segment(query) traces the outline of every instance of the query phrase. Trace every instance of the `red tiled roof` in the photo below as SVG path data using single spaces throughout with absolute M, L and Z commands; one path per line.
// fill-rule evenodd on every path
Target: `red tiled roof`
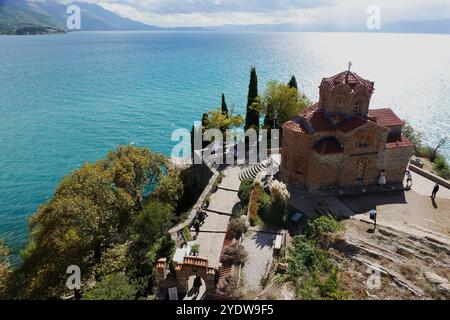
M 328 137 L 330 138 L 325 138 L 317 142 L 313 147 L 313 148 L 317 153 L 322 154 L 334 154 L 341 153 L 343 152 L 343 148 L 341 144 L 333 137 Z
M 368 118 L 379 124 L 379 125 L 387 127 L 397 126 L 401 126 L 405 125 L 405 122 L 400 119 L 394 112 L 392 109 L 388 108 L 384 108 L 382 109 L 373 109 L 369 110 Z
M 372 93 L 374 89 L 374 82 L 369 81 L 362 78 L 354 72 L 350 71 L 345 71 L 329 78 L 323 78 L 323 82 L 327 83 L 331 88 L 333 88 L 340 84 L 344 83 L 348 85 L 352 90 L 356 90 L 358 87 L 363 86 L 367 88 Z
M 156 268 L 165 268 L 167 260 L 166 258 L 161 258 L 157 261 L 156 266 Z
M 325 111 L 317 108 L 318 104 L 314 104 L 300 113 L 298 116 L 287 122 L 283 125 L 283 129 L 298 132 L 308 133 L 319 132 L 334 131 L 335 129 L 345 133 L 347 133 L 367 123 L 367 120 L 357 117 L 348 120 L 344 120 L 340 122 L 334 127 L 330 121 L 326 116 Z
M 295 117 L 295 118 L 283 124 L 283 129 L 292 131 L 297 132 L 305 132 L 302 127 L 301 125 L 301 121 L 302 121 L 300 117 Z
M 177 265 L 176 269 L 179 270 L 181 270 L 184 265 L 186 265 L 198 267 L 207 267 L 208 265 L 208 260 L 204 258 L 185 256 L 187 257 L 184 257 L 183 263 Z
M 397 148 L 408 147 L 412 147 L 413 145 L 413 143 L 407 138 L 402 134 L 403 135 L 393 136 L 388 136 L 386 146 L 387 149 Z
M 360 118 L 356 117 L 352 118 L 352 119 L 341 122 L 336 125 L 336 129 L 342 132 L 347 133 L 352 131 L 366 124 L 367 122 L 367 120 Z
M 321 110 L 318 110 L 314 112 L 305 117 L 306 121 L 310 124 L 311 128 L 316 132 L 331 131 L 335 130 L 334 129 L 332 125 L 325 115 L 325 112 Z

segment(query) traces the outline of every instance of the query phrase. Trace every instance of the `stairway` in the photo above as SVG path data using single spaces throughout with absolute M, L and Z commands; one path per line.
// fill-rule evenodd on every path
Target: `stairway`
M 248 179 L 254 180 L 257 176 L 260 173 L 266 170 L 269 163 L 269 162 L 270 161 L 266 160 L 264 161 L 259 163 L 245 168 L 240 172 L 239 177 L 240 181 L 242 181 Z

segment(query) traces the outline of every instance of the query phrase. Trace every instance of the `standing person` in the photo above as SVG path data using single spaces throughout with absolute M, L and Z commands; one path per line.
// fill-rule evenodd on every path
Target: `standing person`
M 385 170 L 382 170 L 380 174 L 380 176 L 378 182 L 381 187 L 385 187 L 385 186 L 387 183 L 385 174 Z
M 439 184 L 436 183 L 433 189 L 433 191 L 431 197 L 434 201 L 439 190 L 440 189 Z
M 195 299 L 197 298 L 200 292 L 200 289 L 202 285 L 202 280 L 200 276 L 198 275 L 197 275 L 193 282 L 194 294 Z
M 200 221 L 197 219 L 196 218 L 193 224 L 197 237 L 200 231 Z
M 410 188 L 412 187 L 412 175 L 410 171 L 411 170 L 407 170 L 406 172 L 407 182 L 407 187 Z

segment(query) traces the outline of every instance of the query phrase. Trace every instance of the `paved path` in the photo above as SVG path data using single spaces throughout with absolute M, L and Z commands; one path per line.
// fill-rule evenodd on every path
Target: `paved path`
M 225 176 L 216 193 L 212 194 L 210 200 L 210 204 L 207 211 L 208 215 L 203 226 L 200 229 L 200 233 L 196 241 L 200 245 L 199 252 L 199 256 L 202 257 L 207 258 L 210 266 L 215 267 L 220 267 L 220 256 L 228 224 L 233 211 L 239 203 L 239 199 L 237 193 L 240 184 L 238 176 L 240 171 L 240 167 L 227 167 L 223 172 Z
M 430 196 L 435 185 L 435 182 L 432 181 L 416 173 L 411 171 L 413 179 L 413 181 L 412 190 L 421 195 L 428 196 Z M 440 189 L 437 195 L 437 198 L 446 199 L 450 200 L 450 189 L 448 189 L 440 185 Z M 406 180 L 405 183 L 406 185 Z
M 273 260 L 273 244 L 277 234 L 271 232 L 257 231 L 250 230 L 245 236 L 242 243 L 248 253 L 248 262 L 243 266 L 243 271 L 246 287 L 248 291 L 253 291 L 257 294 L 262 290 L 261 281 L 267 270 L 267 266 L 271 264 Z

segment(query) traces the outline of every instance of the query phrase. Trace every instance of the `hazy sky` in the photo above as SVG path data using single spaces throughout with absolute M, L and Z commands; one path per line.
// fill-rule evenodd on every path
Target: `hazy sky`
M 381 9 L 381 17 L 383 22 L 411 20 L 421 20 L 450 18 L 450 0 L 80 0 L 84 2 L 93 2 L 124 16 L 147 23 L 165 26 L 208 26 L 228 24 L 262 24 L 285 23 L 304 23 L 319 25 L 324 23 L 337 25 L 352 25 L 365 23 L 367 16 L 366 9 L 371 5 L 378 5 Z M 68 0 L 59 0 L 66 3 Z

